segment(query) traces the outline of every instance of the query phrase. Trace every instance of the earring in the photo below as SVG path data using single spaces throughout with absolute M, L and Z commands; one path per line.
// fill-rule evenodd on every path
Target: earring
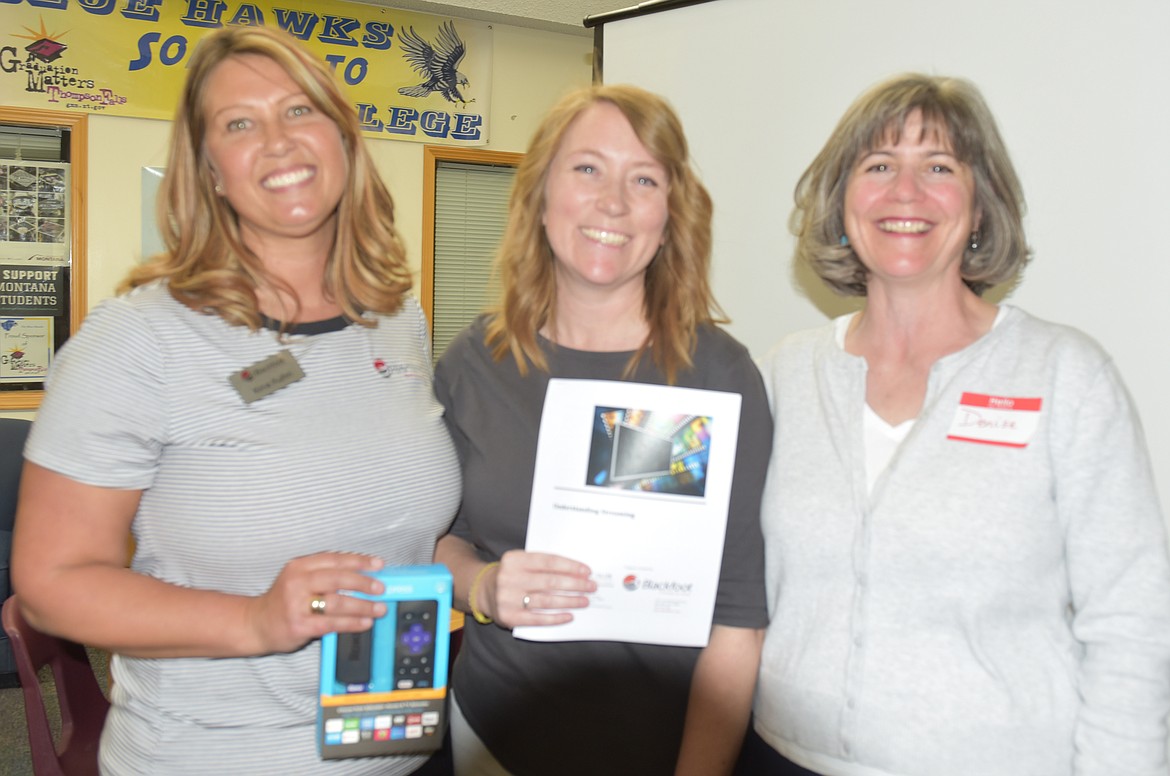
M 217 181 L 214 185 L 214 190 L 216 194 L 222 195 L 223 191 L 223 187 L 221 183 Z
M 839 241 L 840 246 L 844 247 L 848 247 L 850 243 L 847 234 L 841 234 Z
M 971 252 L 975 252 L 979 251 L 981 235 L 979 231 L 975 229 L 971 234 L 969 238 L 969 248 Z

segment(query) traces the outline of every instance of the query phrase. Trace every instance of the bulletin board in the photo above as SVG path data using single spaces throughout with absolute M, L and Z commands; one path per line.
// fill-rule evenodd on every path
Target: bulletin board
M 0 107 L 0 125 L 15 127 L 60 127 L 67 151 L 64 162 L 0 158 L 0 410 L 36 409 L 40 404 L 48 370 L 58 350 L 79 325 L 85 311 L 84 230 L 86 116 L 43 110 Z

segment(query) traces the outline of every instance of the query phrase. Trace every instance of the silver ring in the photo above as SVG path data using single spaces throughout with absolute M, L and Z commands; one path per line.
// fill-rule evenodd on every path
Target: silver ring
M 326 600 L 322 597 L 313 597 L 310 602 L 310 613 L 318 615 L 324 615 L 326 611 Z
M 524 609 L 528 609 L 530 605 L 531 601 L 531 595 L 525 595 L 522 600 L 522 605 Z

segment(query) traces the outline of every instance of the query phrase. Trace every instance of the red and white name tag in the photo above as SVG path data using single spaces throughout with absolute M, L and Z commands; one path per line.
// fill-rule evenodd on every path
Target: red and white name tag
M 1027 446 L 1038 427 L 1042 402 L 1041 398 L 1004 397 L 964 392 L 962 396 L 953 422 L 948 434 L 947 439 L 1021 448 Z

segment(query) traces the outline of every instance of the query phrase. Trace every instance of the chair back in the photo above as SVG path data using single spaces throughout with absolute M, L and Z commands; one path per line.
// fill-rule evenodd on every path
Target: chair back
M 10 560 L 19 482 L 23 466 L 23 451 L 31 423 L 28 419 L 0 418 L 0 603 L 12 593 L 10 578 Z M 16 668 L 6 636 L 0 631 L 0 688 L 14 687 L 18 685 Z
M 109 705 L 96 677 L 84 647 L 74 642 L 42 633 L 28 624 L 19 608 L 18 595 L 13 595 L 4 603 L 0 619 L 10 639 L 21 681 L 34 773 L 39 776 L 97 776 L 99 741 Z M 43 666 L 51 667 L 60 713 L 60 733 L 55 742 L 38 675 Z

